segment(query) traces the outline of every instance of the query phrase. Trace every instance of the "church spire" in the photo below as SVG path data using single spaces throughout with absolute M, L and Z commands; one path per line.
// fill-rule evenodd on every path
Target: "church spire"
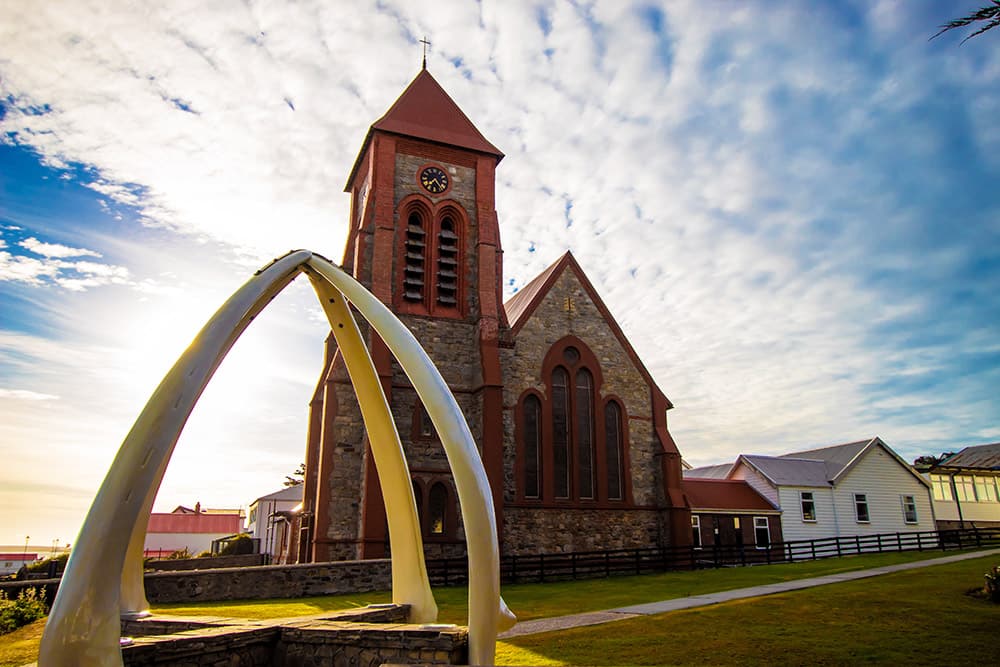
M 431 43 L 426 39 L 425 35 L 424 38 L 419 42 L 423 44 L 423 51 L 422 70 L 427 70 L 427 50 Z

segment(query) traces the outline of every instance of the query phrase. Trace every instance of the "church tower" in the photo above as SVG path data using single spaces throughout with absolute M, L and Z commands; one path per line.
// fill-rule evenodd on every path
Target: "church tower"
M 498 348 L 511 337 L 501 298 L 502 258 L 494 190 L 495 169 L 503 156 L 478 130 L 426 69 L 421 71 L 386 113 L 369 128 L 344 190 L 351 195 L 350 227 L 342 266 L 397 314 L 424 346 L 460 404 L 482 454 L 499 515 L 503 510 L 503 391 Z M 299 561 L 318 561 L 380 557 L 387 554 L 386 520 L 377 476 L 354 393 L 332 334 L 328 337 L 323 373 L 311 403 Z M 428 556 L 463 555 L 464 539 L 453 482 L 442 447 L 408 380 L 375 333 L 363 328 L 409 462 Z

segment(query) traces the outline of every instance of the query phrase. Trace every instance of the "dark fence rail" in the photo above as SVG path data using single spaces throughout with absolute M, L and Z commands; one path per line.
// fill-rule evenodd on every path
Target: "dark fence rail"
M 507 556 L 501 558 L 500 573 L 502 583 L 539 582 L 607 577 L 673 570 L 747 566 L 887 552 L 947 550 L 1000 546 L 1000 528 L 971 529 L 891 533 L 781 542 L 762 547 L 751 545 L 706 545 L 702 548 L 686 547 L 646 548 Z M 456 585 L 466 583 L 468 578 L 466 557 L 427 560 L 427 566 L 432 585 Z

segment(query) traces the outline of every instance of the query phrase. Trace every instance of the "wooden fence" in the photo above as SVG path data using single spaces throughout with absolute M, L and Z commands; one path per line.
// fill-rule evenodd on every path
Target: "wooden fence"
M 501 558 L 500 574 L 502 583 L 539 582 L 607 577 L 673 570 L 746 566 L 820 559 L 860 554 L 913 551 L 948 550 L 1000 546 L 1000 528 L 971 529 L 914 532 L 903 532 L 782 542 L 759 548 L 754 545 L 706 545 L 702 548 L 686 547 L 646 548 L 507 556 Z M 466 583 L 468 578 L 466 557 L 427 560 L 428 572 L 433 585 L 454 585 Z

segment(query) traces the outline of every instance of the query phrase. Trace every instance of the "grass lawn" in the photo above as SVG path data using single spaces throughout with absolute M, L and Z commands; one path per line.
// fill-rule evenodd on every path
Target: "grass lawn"
M 520 620 L 526 620 L 608 609 L 628 605 L 676 598 L 907 562 L 943 556 L 942 552 L 903 552 L 849 557 L 778 565 L 677 572 L 551 583 L 506 585 L 501 588 L 504 599 Z M 256 600 L 155 605 L 154 611 L 174 615 L 232 616 L 255 619 L 308 615 L 333 610 L 391 601 L 390 592 L 275 600 Z M 439 622 L 464 624 L 466 620 L 468 590 L 464 586 L 434 589 L 439 609 Z
M 857 581 L 618 622 L 612 624 L 513 639 L 498 645 L 498 665 L 695 665 L 718 664 L 759 665 L 847 665 L 876 663 L 898 665 L 1000 664 L 1000 606 L 964 595 L 969 588 L 981 585 L 983 573 L 997 561 L 995 556 Z
M 917 552 L 858 556 L 780 565 L 667 573 L 607 579 L 503 586 L 503 596 L 521 620 L 577 613 L 874 567 L 942 556 L 941 552 Z M 498 658 L 509 664 L 563 664 L 562 659 L 581 664 L 623 664 L 634 659 L 616 648 L 593 648 L 597 653 L 566 652 L 564 636 L 585 637 L 580 646 L 589 646 L 601 636 L 612 635 L 628 646 L 645 647 L 657 658 L 647 663 L 637 658 L 628 664 L 665 664 L 656 642 L 661 641 L 642 624 L 659 627 L 663 616 L 550 635 L 527 637 L 501 644 Z M 390 592 L 370 593 L 308 598 L 157 605 L 153 611 L 173 615 L 207 615 L 262 619 L 305 615 L 390 601 Z M 864 590 L 892 577 L 916 578 L 926 576 L 945 579 L 960 593 L 980 583 L 991 557 L 842 585 Z M 0 667 L 18 666 L 35 660 L 44 620 L 0 638 Z M 434 590 L 442 622 L 465 624 L 468 590 L 462 586 Z M 700 643 L 690 640 L 692 619 L 685 617 L 683 623 L 672 627 L 671 642 L 690 651 L 699 651 Z M 752 662 L 749 657 L 727 659 L 724 648 L 715 653 L 691 653 L 691 658 L 669 658 L 678 663 Z M 733 643 L 753 634 L 737 614 L 736 624 L 730 631 Z M 963 626 L 941 623 L 932 635 L 924 633 L 918 640 L 921 646 L 928 638 Z M 745 647 L 758 661 L 771 654 L 750 642 Z M 966 656 L 981 655 L 981 642 L 965 643 Z M 817 620 L 799 615 L 805 612 L 791 611 L 805 626 L 816 628 Z M 831 586 L 797 593 L 803 595 L 819 591 L 820 601 L 830 596 Z M 721 609 L 682 611 L 671 615 L 720 613 Z M 872 601 L 872 614 L 887 600 Z M 759 599 L 752 604 L 772 603 L 777 597 Z M 746 603 L 733 603 L 724 607 L 746 608 Z M 720 639 L 714 636 L 705 646 L 714 646 Z M 994 616 L 992 622 L 997 627 L 1000 616 Z M 786 631 L 778 628 L 777 637 Z M 862 656 L 849 662 L 865 660 Z

